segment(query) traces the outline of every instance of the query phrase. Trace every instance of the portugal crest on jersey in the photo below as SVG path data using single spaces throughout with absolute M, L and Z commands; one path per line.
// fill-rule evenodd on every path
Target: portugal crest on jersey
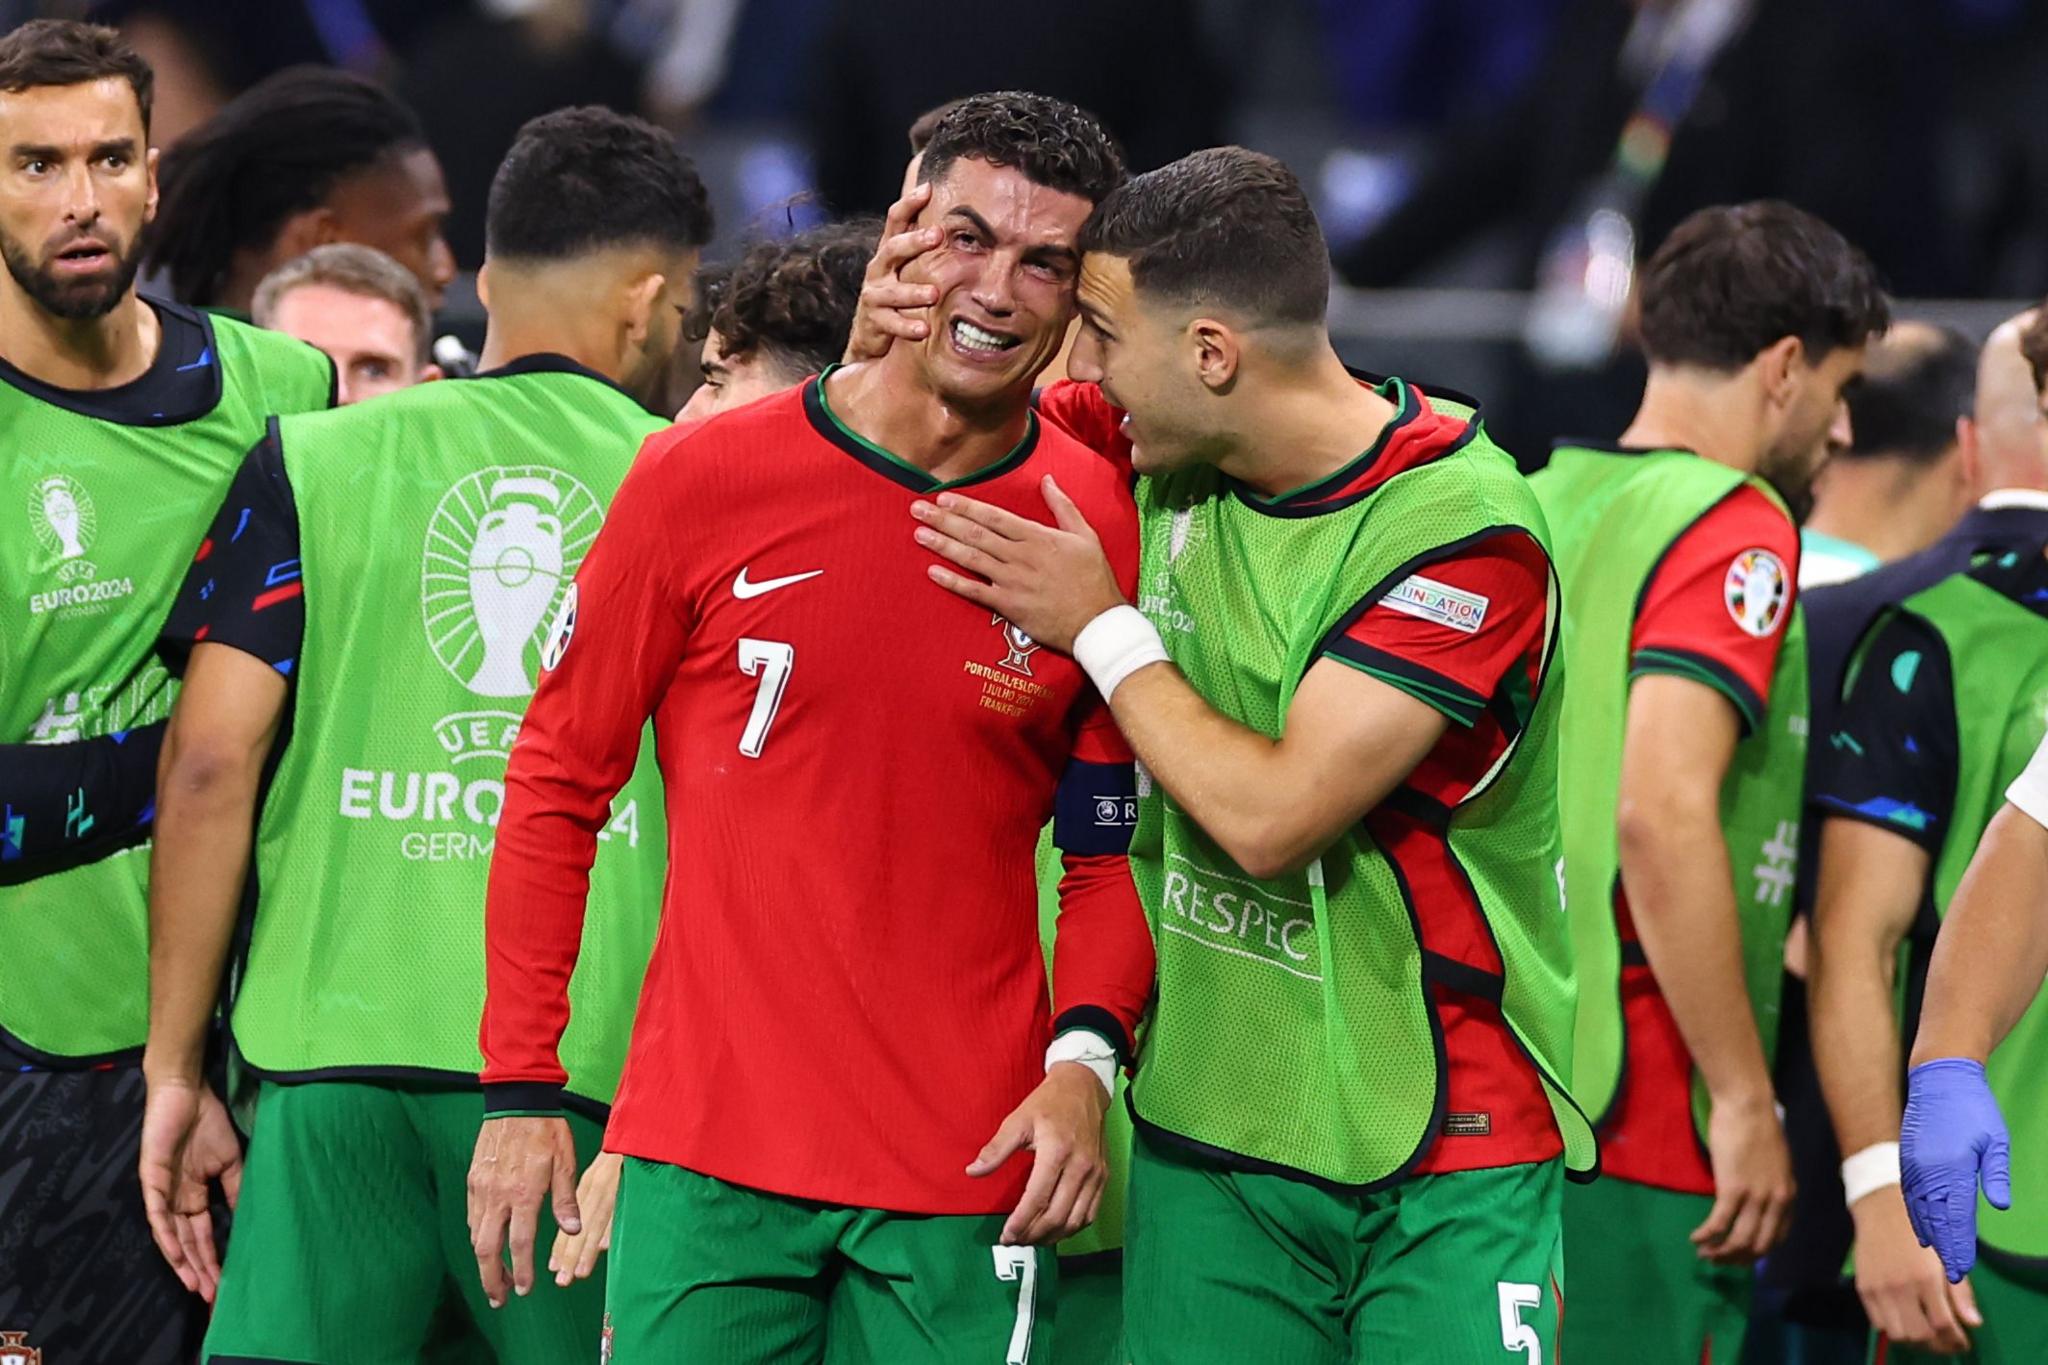
M 25 1332 L 10 1332 L 0 1332 L 0 1365 L 42 1365 L 43 1357 L 40 1349 L 27 1345 Z
M 998 614 L 992 616 L 992 624 L 1001 628 L 1007 652 L 1001 663 L 1001 667 L 1026 677 L 1034 676 L 1029 660 L 1031 655 L 1041 647 L 1032 637 Z
M 1790 579 L 1782 560 L 1768 549 L 1756 548 L 1744 551 L 1731 563 L 1724 581 L 1724 599 L 1731 617 L 1742 630 L 1755 638 L 1766 638 L 1775 631 L 1783 619 L 1789 598 Z

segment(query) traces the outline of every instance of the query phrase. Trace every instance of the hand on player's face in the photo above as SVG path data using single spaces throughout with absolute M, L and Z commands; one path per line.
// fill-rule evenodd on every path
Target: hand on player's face
M 561 1117 L 521 1117 L 487 1118 L 481 1128 L 467 1183 L 467 1219 L 483 1288 L 492 1307 L 503 1307 L 507 1297 L 506 1252 L 510 1253 L 512 1290 L 523 1297 L 533 1287 L 535 1246 L 541 1201 L 552 1192 L 555 1221 L 573 1235 L 582 1229 L 575 1190 L 576 1156 L 568 1122 Z
M 904 279 L 903 270 L 938 245 L 942 235 L 937 227 L 917 227 L 916 219 L 931 197 L 930 184 L 913 184 L 888 211 L 877 250 L 867 267 L 844 358 L 848 363 L 876 359 L 886 354 L 895 340 L 921 341 L 929 335 L 929 306 L 938 302 L 939 290 L 932 284 Z
M 982 1177 L 996 1172 L 1015 1154 L 1028 1149 L 1034 1153 L 1033 1170 L 1023 1197 L 1005 1223 L 999 1242 L 1004 1245 L 1049 1245 L 1064 1240 L 1089 1225 L 1095 1217 L 1108 1176 L 1102 1133 L 1109 1095 L 1094 1072 L 1076 1062 L 1053 1064 L 1044 1080 L 1006 1120 L 967 1169 L 969 1176 Z
M 1092 206 L 1083 197 L 1037 185 L 1017 169 L 969 159 L 953 162 L 934 183 L 919 225 L 939 231 L 938 243 L 900 269 L 903 280 L 937 289 L 920 352 L 929 381 L 941 397 L 961 402 L 984 402 L 1011 393 L 1021 398 L 1058 353 L 1071 320 L 1079 259 L 1074 244 Z
M 947 492 L 934 502 L 920 500 L 912 504 L 912 514 L 920 523 L 915 540 L 969 573 L 962 574 L 936 564 L 928 569 L 929 576 L 941 586 L 997 614 L 1044 646 L 1070 653 L 1075 635 L 1099 614 L 1126 602 L 1092 526 L 1049 475 L 1041 483 L 1042 492 L 1057 524 L 1051 527 L 982 502 Z

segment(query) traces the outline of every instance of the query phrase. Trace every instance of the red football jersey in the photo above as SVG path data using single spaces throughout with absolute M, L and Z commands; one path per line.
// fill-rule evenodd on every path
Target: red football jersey
M 796 1198 L 921 1213 L 978 1215 L 1012 1208 L 1028 1173 L 1028 1157 L 981 1181 L 963 1169 L 1040 1078 L 1051 1025 L 1035 908 L 1034 847 L 1068 765 L 1128 762 L 1128 753 L 1077 665 L 929 581 L 908 504 L 949 487 L 1049 523 L 1038 480 L 1051 473 L 1096 526 L 1127 593 L 1137 573 L 1136 509 L 1114 468 L 1035 416 L 1018 450 L 977 476 L 944 486 L 845 429 L 816 381 L 707 423 L 650 437 L 578 575 L 566 643 L 557 638 L 511 759 L 487 908 L 488 992 L 482 1031 L 486 1084 L 561 1081 L 556 1055 L 596 834 L 651 714 L 666 790 L 670 867 L 662 918 L 606 1147 Z M 1151 938 L 1122 858 L 1068 860 L 1053 1000 L 1063 1020 L 1091 1023 L 1125 1044 L 1152 986 Z

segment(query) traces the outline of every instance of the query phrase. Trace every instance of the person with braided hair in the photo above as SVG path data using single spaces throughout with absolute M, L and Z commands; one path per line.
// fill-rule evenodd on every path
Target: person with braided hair
M 170 290 L 180 302 L 245 315 L 258 282 L 274 268 L 322 244 L 351 241 L 382 250 L 412 271 L 436 308 L 457 267 L 442 230 L 450 205 L 442 170 L 411 109 L 372 81 L 338 70 L 299 66 L 276 73 L 243 93 L 163 153 L 160 212 L 146 246 L 146 269 L 167 274 Z

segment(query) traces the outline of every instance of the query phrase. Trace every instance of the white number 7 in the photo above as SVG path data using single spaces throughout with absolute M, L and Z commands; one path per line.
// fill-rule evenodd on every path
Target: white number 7
M 743 638 L 738 641 L 738 661 L 741 671 L 748 676 L 759 676 L 761 680 L 755 701 L 738 747 L 743 756 L 760 758 L 769 731 L 779 709 L 794 662 L 794 647 L 786 643 Z
M 1501 1330 L 1503 1345 L 1510 1353 L 1527 1353 L 1530 1365 L 1542 1365 L 1542 1348 L 1536 1329 L 1521 1320 L 1522 1310 L 1540 1306 L 1542 1297 L 1540 1285 L 1498 1282 L 1497 1287 Z
M 1018 1312 L 1004 1365 L 1028 1365 L 1034 1320 L 1035 1285 L 1037 1272 L 1037 1256 L 1035 1248 L 1027 1246 L 999 1246 L 993 1248 L 995 1272 L 1000 1281 L 1019 1281 Z

